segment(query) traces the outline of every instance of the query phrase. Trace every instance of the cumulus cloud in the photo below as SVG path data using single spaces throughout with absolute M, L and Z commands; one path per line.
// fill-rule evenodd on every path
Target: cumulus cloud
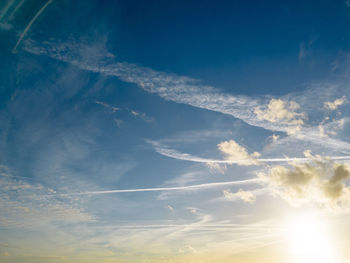
M 279 135 L 272 134 L 269 138 L 272 143 L 274 143 L 278 141 L 280 137 Z
M 217 145 L 219 150 L 225 155 L 226 160 L 235 162 L 239 165 L 254 165 L 258 164 L 257 158 L 261 155 L 257 152 L 255 152 L 251 154 L 248 154 L 247 150 L 242 146 L 233 140 L 229 140 L 231 141 L 224 141 L 220 143 Z
M 285 101 L 281 99 L 271 99 L 269 103 L 265 107 L 260 106 L 255 108 L 254 112 L 259 120 L 266 120 L 273 123 L 280 123 L 286 125 L 293 126 L 288 131 L 292 133 L 299 131 L 301 127 L 304 123 L 303 119 L 305 118 L 305 113 L 300 113 L 296 112 L 300 107 L 300 105 L 294 101 Z
M 225 199 L 232 201 L 237 201 L 235 200 L 239 199 L 245 202 L 253 204 L 256 200 L 256 198 L 255 194 L 250 191 L 246 191 L 241 189 L 239 189 L 239 191 L 235 193 L 233 193 L 227 190 L 224 190 L 223 192 Z
M 343 104 L 347 102 L 347 100 L 346 96 L 342 96 L 342 97 L 333 101 L 334 102 L 328 101 L 324 103 L 325 108 L 331 110 L 335 110 L 339 107 L 343 105 Z
M 337 163 L 326 157 L 314 156 L 311 155 L 310 151 L 305 151 L 305 157 L 312 157 L 312 160 L 306 163 L 299 164 L 291 163 L 289 167 L 279 166 L 274 166 L 270 168 L 268 172 L 259 174 L 260 178 L 263 178 L 268 184 L 273 194 L 279 196 L 288 201 L 292 205 L 297 206 L 308 203 L 311 203 L 333 208 L 338 206 L 347 204 L 350 199 L 350 187 L 346 186 L 346 182 L 350 177 L 350 165 L 348 164 Z

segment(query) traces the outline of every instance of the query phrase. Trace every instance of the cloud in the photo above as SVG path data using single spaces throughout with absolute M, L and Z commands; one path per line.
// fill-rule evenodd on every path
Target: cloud
M 139 112 L 134 110 L 129 110 L 130 114 L 131 114 L 135 117 L 139 118 L 144 121 L 147 122 L 152 122 L 153 120 L 153 118 L 149 117 L 144 113 Z
M 238 199 L 240 199 L 243 201 L 251 204 L 255 202 L 256 201 L 256 197 L 254 193 L 250 191 L 245 191 L 241 189 L 239 189 L 239 191 L 235 193 L 229 192 L 231 191 L 225 190 L 223 192 L 224 196 L 227 200 L 234 201 Z
M 13 19 L 15 14 L 22 6 L 26 0 L 20 0 L 16 6 L 13 10 L 9 15 L 8 20 L 12 20 Z
M 102 42 L 96 44 L 77 42 L 69 42 L 65 43 L 51 40 L 40 43 L 27 39 L 23 47 L 25 51 L 38 55 L 45 55 L 55 59 L 69 63 L 87 71 L 94 72 L 109 76 L 114 76 L 123 81 L 135 84 L 149 93 L 157 94 L 163 99 L 229 115 L 241 120 L 252 126 L 263 128 L 267 130 L 284 132 L 290 135 L 297 135 L 297 139 L 307 141 L 333 149 L 350 151 L 350 144 L 341 140 L 327 137 L 321 137 L 317 126 L 303 125 L 306 118 L 306 112 L 298 112 L 299 105 L 303 105 L 308 109 L 314 111 L 319 110 L 313 101 L 315 92 L 321 93 L 325 92 L 324 97 L 328 98 L 334 95 L 334 85 L 327 89 L 322 86 L 313 88 L 312 92 L 307 90 L 299 95 L 293 94 L 286 95 L 284 99 L 268 99 L 268 97 L 256 98 L 246 96 L 226 94 L 213 87 L 201 84 L 198 80 L 187 77 L 157 71 L 126 62 L 117 62 L 114 55 L 108 52 Z M 295 102 L 299 100 L 302 104 Z
M 32 25 L 36 20 L 44 11 L 50 3 L 52 3 L 53 0 L 48 0 L 42 7 L 35 15 L 30 21 L 24 30 L 21 34 L 13 49 L 12 50 L 13 53 L 17 52 L 17 48 L 20 44 L 26 34 L 29 30 Z
M 58 198 L 54 196 L 55 192 L 53 189 L 45 187 L 39 183 L 35 183 L 23 177 L 13 176 L 9 173 L 9 169 L 4 170 L 0 165 L 0 193 L 0 208 L 1 212 L 0 217 L 0 226 L 5 226 L 9 227 L 13 226 L 17 226 L 21 227 L 44 224 L 52 222 L 70 222 L 70 223 L 94 221 L 94 217 L 86 212 L 85 212 L 79 199 L 67 197 L 65 198 Z
M 254 154 L 249 155 L 245 148 L 243 147 L 233 140 L 229 140 L 231 141 L 226 141 L 222 142 L 217 145 L 219 150 L 223 153 L 228 161 L 232 161 L 239 165 L 254 165 L 258 164 L 258 162 L 256 158 L 260 156 L 261 155 L 257 152 L 252 153 Z
M 274 163 L 279 162 L 283 163 L 290 162 L 303 162 L 310 161 L 311 158 L 307 157 L 293 157 L 271 158 L 256 158 L 258 154 L 254 154 L 249 155 L 247 152 L 249 159 L 236 159 L 238 160 L 230 159 L 226 159 L 222 160 L 195 156 L 187 153 L 183 153 L 171 148 L 156 141 L 152 141 L 148 140 L 147 142 L 151 143 L 154 148 L 156 152 L 167 157 L 176 159 L 181 160 L 193 162 L 204 163 L 211 169 L 219 168 L 217 169 L 224 169 L 223 165 L 220 167 L 211 164 L 238 164 L 247 163 L 245 164 L 253 163 L 257 165 L 265 163 Z M 350 155 L 344 155 L 342 156 L 330 156 L 329 159 L 334 160 L 350 160 Z
M 304 41 L 300 43 L 299 47 L 299 51 L 298 58 L 299 62 L 300 62 L 312 54 L 312 47 L 314 43 L 317 39 L 317 37 L 313 36 L 315 37 L 310 38 L 308 42 L 307 40 L 307 43 Z
M 118 111 L 124 110 L 131 114 L 133 116 L 142 120 L 146 122 L 152 122 L 153 120 L 153 118 L 149 117 L 144 113 L 136 111 L 137 110 L 127 109 L 123 109 L 116 107 L 104 102 L 100 101 L 96 101 L 95 103 L 101 105 L 107 109 L 112 113 L 116 113 Z M 117 126 L 120 127 L 120 125 L 123 123 L 116 121 Z
M 342 97 L 333 101 L 334 102 L 329 101 L 325 102 L 324 105 L 325 108 L 331 110 L 335 110 L 339 107 L 343 105 L 343 104 L 347 102 L 347 100 L 346 96 L 342 96 Z
M 334 173 L 332 177 L 325 183 L 324 188 L 324 192 L 327 197 L 333 200 L 335 200 L 341 197 L 345 190 L 348 191 L 344 183 L 350 176 L 350 166 L 348 165 L 336 165 L 334 169 Z
M 82 69 L 110 76 L 114 76 L 125 82 L 132 83 L 137 85 L 148 92 L 157 94 L 164 99 L 197 107 L 227 114 L 243 120 L 251 125 L 280 131 L 284 131 L 283 127 L 256 118 L 253 109 L 261 105 L 261 100 L 250 98 L 246 96 L 234 96 L 222 93 L 217 89 L 210 86 L 202 85 L 198 80 L 187 77 L 156 71 L 148 68 L 125 62 L 116 62 L 112 59 L 115 57 L 99 45 L 94 47 L 90 45 L 88 49 L 86 45 L 79 43 L 64 43 L 48 41 L 39 44 L 32 40 L 25 41 L 24 50 L 33 54 L 40 55 L 45 55 L 58 60 L 70 63 Z M 84 54 L 84 51 L 90 55 Z
M 260 106 L 255 108 L 254 112 L 259 120 L 266 120 L 273 123 L 278 123 L 289 126 L 288 127 L 287 133 L 293 134 L 298 131 L 300 131 L 301 127 L 304 123 L 303 119 L 305 119 L 305 113 L 300 113 L 296 112 L 301 106 L 294 101 L 285 101 L 281 99 L 271 99 L 269 103 L 265 107 Z
M 272 134 L 269 138 L 272 143 L 275 143 L 279 140 L 280 136 L 278 135 Z
M 310 152 L 306 150 L 305 155 L 307 156 L 311 156 L 312 160 L 306 163 L 301 164 L 291 163 L 289 167 L 279 166 L 272 166 L 267 173 L 260 173 L 258 177 L 265 179 L 270 188 L 272 194 L 279 196 L 286 200 L 291 204 L 295 206 L 299 206 L 305 204 L 316 204 L 331 208 L 333 208 L 347 204 L 350 199 L 350 188 L 345 184 L 350 175 L 350 165 L 348 164 L 337 163 L 326 157 L 312 156 Z
M 350 0 L 345 0 L 345 5 L 348 7 L 350 7 Z
M 2 21 L 2 20 L 12 5 L 14 4 L 15 0 L 9 0 L 5 6 L 0 13 L 0 21 Z
M 113 113 L 118 112 L 116 111 L 121 110 L 117 107 L 113 106 L 101 101 L 97 101 L 94 103 L 101 105 L 107 109 L 108 109 Z
M 206 164 L 210 171 L 214 172 L 218 172 L 224 174 L 224 171 L 225 173 L 227 167 L 226 166 L 225 164 L 221 164 L 212 162 L 210 162 L 206 163 Z
M 143 188 L 127 189 L 105 190 L 74 193 L 58 194 L 54 194 L 51 196 L 69 196 L 90 195 L 110 194 L 121 193 L 145 192 L 150 192 L 173 191 L 196 190 L 201 190 L 206 189 L 220 187 L 228 185 L 237 185 L 254 184 L 258 183 L 263 179 L 257 178 L 252 179 L 242 180 L 237 181 L 217 182 L 208 183 L 193 185 L 182 186 L 166 187 Z

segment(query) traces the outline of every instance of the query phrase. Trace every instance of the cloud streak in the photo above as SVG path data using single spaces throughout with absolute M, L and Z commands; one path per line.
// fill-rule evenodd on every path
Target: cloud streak
M 28 52 L 39 55 L 45 55 L 58 60 L 73 64 L 82 69 L 110 76 L 114 76 L 126 82 L 133 83 L 137 85 L 148 92 L 157 94 L 164 99 L 197 107 L 227 114 L 243 120 L 249 124 L 271 130 L 282 131 L 286 131 L 287 126 L 258 119 L 254 113 L 254 109 L 262 104 L 263 100 L 250 98 L 246 96 L 234 96 L 222 93 L 213 87 L 200 84 L 199 81 L 194 79 L 156 71 L 151 69 L 124 62 L 116 62 L 112 60 L 113 56 L 105 50 L 96 51 L 95 58 L 87 58 L 82 54 L 82 50 L 87 49 L 84 45 L 69 43 L 54 43 L 48 41 L 39 45 L 33 41 L 27 40 L 24 49 Z
M 9 0 L 8 2 L 2 11 L 1 10 L 0 17 L 0 21 L 1 21 L 8 11 L 10 7 L 14 4 L 15 0 Z
M 243 162 L 251 163 L 251 159 L 244 159 L 238 160 L 228 159 L 224 160 L 207 158 L 200 157 L 191 155 L 192 154 L 184 153 L 180 152 L 174 149 L 169 148 L 157 142 L 151 141 L 147 141 L 153 145 L 155 150 L 160 154 L 167 157 L 175 159 L 194 162 L 203 163 L 207 163 L 230 164 L 239 164 Z M 280 162 L 284 163 L 293 162 L 307 162 L 313 159 L 310 157 L 293 157 L 289 158 L 285 157 L 283 158 L 259 158 L 255 159 L 254 165 L 265 163 L 273 163 Z M 346 155 L 342 156 L 334 156 L 326 157 L 332 160 L 350 160 L 350 156 Z
M 45 4 L 35 15 L 28 24 L 24 30 L 21 34 L 17 42 L 12 50 L 12 53 L 16 53 L 17 52 L 17 48 L 32 25 L 41 14 L 42 14 L 49 4 L 51 4 L 53 0 L 48 0 Z
M 200 190 L 219 187 L 233 185 L 241 185 L 256 184 L 260 183 L 264 180 L 256 177 L 252 179 L 242 180 L 238 181 L 218 182 L 201 184 L 184 186 L 168 187 L 143 188 L 131 189 L 106 190 L 100 191 L 94 191 L 75 193 L 60 194 L 48 195 L 51 196 L 63 196 L 84 195 L 95 195 L 106 194 L 125 193 L 146 192 L 150 192 L 173 191 L 196 190 Z
M 11 12 L 9 16 L 9 20 L 13 19 L 13 18 L 15 14 L 22 6 L 26 0 L 21 0 L 16 6 L 12 12 Z
M 320 137 L 318 126 L 305 126 L 303 119 L 306 113 L 299 113 L 296 111 L 299 106 L 294 100 L 286 100 L 272 99 L 267 97 L 255 98 L 245 96 L 225 94 L 218 89 L 210 86 L 203 85 L 197 80 L 190 78 L 156 71 L 148 68 L 125 62 L 116 62 L 114 56 L 106 51 L 105 47 L 100 45 L 94 46 L 87 46 L 81 43 L 64 43 L 48 41 L 39 44 L 32 40 L 27 40 L 24 46 L 24 50 L 33 54 L 49 56 L 54 59 L 72 64 L 84 70 L 98 73 L 109 76 L 114 76 L 125 82 L 136 84 L 147 92 L 156 94 L 163 99 L 225 114 L 230 115 L 243 121 L 252 126 L 263 128 L 267 130 L 282 132 L 292 135 L 297 139 L 311 142 L 320 145 L 348 153 L 350 152 L 350 144 L 342 140 L 326 137 Z M 283 116 L 273 115 L 271 112 L 274 106 L 283 109 Z
M 45 187 L 41 184 L 26 180 L 22 177 L 16 176 L 12 176 L 9 171 L 5 166 L 0 166 L 0 208 L 1 212 L 0 217 L 0 226 L 12 227 L 15 226 L 20 227 L 46 224 L 53 221 L 70 222 L 69 223 L 95 221 L 94 217 L 86 212 L 82 209 L 83 202 L 80 200 L 68 197 L 64 199 L 55 198 L 52 194 L 56 192 L 53 189 Z

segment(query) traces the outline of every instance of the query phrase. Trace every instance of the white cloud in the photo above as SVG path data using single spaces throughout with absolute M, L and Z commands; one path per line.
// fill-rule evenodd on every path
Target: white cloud
M 218 172 L 223 174 L 226 170 L 226 168 L 227 168 L 225 164 L 216 163 L 212 162 L 208 162 L 207 164 L 206 162 L 207 167 L 211 170 L 210 171 L 214 172 Z
M 326 157 L 314 156 L 311 155 L 310 151 L 305 151 L 305 157 L 312 157 L 312 160 L 306 163 L 301 164 L 291 163 L 289 167 L 279 166 L 272 166 L 267 173 L 260 173 L 258 177 L 265 179 L 269 186 L 272 194 L 279 196 L 286 200 L 291 204 L 297 206 L 305 204 L 316 204 L 331 208 L 335 208 L 339 206 L 348 205 L 350 200 L 350 187 L 346 186 L 346 182 L 350 176 L 350 166 L 346 164 L 337 163 Z
M 165 145 L 160 144 L 159 142 L 153 141 L 147 141 L 152 144 L 156 152 L 167 157 L 176 159 L 181 160 L 193 162 L 204 163 L 208 166 L 208 164 L 217 164 L 221 164 L 223 169 L 225 164 L 240 164 L 244 163 L 248 165 L 249 164 L 255 164 L 274 163 L 279 162 L 283 163 L 288 162 L 302 162 L 309 161 L 311 158 L 303 157 L 292 157 L 270 158 L 257 158 L 258 153 L 254 153 L 250 155 L 247 152 L 249 159 L 226 159 L 223 160 L 219 159 L 214 159 L 202 157 L 194 156 L 190 154 L 180 152 L 174 149 L 172 149 Z M 332 160 L 350 160 L 350 155 L 344 155 L 342 156 L 330 156 L 329 158 Z M 209 168 L 220 168 L 215 165 L 214 166 L 210 165 Z M 279 144 L 283 145 L 282 143 Z
M 135 117 L 136 117 L 146 122 L 152 122 L 153 120 L 153 118 L 149 117 L 144 113 L 136 111 L 137 110 L 127 109 L 123 109 L 124 110 L 125 110 Z M 122 110 L 121 108 L 116 107 L 104 102 L 100 101 L 96 101 L 95 103 L 101 105 L 107 109 L 111 111 L 111 113 L 115 113 Z M 116 119 L 116 121 L 115 121 L 118 127 L 120 127 L 122 123 L 122 120 Z
M 263 107 L 259 106 L 255 108 L 254 112 L 259 120 L 266 120 L 273 123 L 279 123 L 288 126 L 287 133 L 293 134 L 298 131 L 300 131 L 301 127 L 304 123 L 305 113 L 300 113 L 296 112 L 301 106 L 294 101 L 285 101 L 281 99 L 271 99 L 267 105 Z
M 272 134 L 274 135 L 272 135 L 269 137 L 272 142 L 275 143 L 279 140 L 280 136 L 278 135 Z
M 333 102 L 329 101 L 325 102 L 324 105 L 325 108 L 331 110 L 335 110 L 339 107 L 343 105 L 343 104 L 347 102 L 347 100 L 346 96 L 342 96 L 342 97 L 335 100 Z
M 113 113 L 118 112 L 116 111 L 121 110 L 117 107 L 113 106 L 101 101 L 97 101 L 94 103 L 101 105 L 106 108 L 108 109 Z
M 254 153 L 250 155 L 246 150 L 246 149 L 233 140 L 229 140 L 231 141 L 224 141 L 220 143 L 217 145 L 219 150 L 225 155 L 226 159 L 226 160 L 231 161 L 239 165 L 254 165 L 258 164 L 257 157 L 261 156 L 258 152 L 254 152 Z
M 251 204 L 255 202 L 256 201 L 256 197 L 254 193 L 250 191 L 245 191 L 241 189 L 239 189 L 239 191 L 234 193 L 230 192 L 231 191 L 225 190 L 223 192 L 224 196 L 227 200 L 234 201 L 238 199 Z
M 81 192 L 61 194 L 56 194 L 51 196 L 59 197 L 87 195 L 96 195 L 109 194 L 124 193 L 147 192 L 154 192 L 171 191 L 175 191 L 198 190 L 203 190 L 213 188 L 221 187 L 229 185 L 237 185 L 256 184 L 262 181 L 258 177 L 253 179 L 239 180 L 235 181 L 215 182 L 207 183 L 192 185 L 181 186 L 165 187 L 142 188 L 121 189 L 109 190 L 92 191 L 86 192 Z
M 250 125 L 273 131 L 285 132 L 291 135 L 297 134 L 297 139 L 311 142 L 334 149 L 343 149 L 350 152 L 350 144 L 341 140 L 327 137 L 321 137 L 318 128 L 318 124 L 316 127 L 304 125 L 306 118 L 306 113 L 297 111 L 300 104 L 311 110 L 319 110 L 314 101 L 314 92 L 323 93 L 322 97 L 328 98 L 334 95 L 334 85 L 327 89 L 322 86 L 314 88 L 309 92 L 308 90 L 299 95 L 287 94 L 284 99 L 274 99 L 267 101 L 267 97 L 259 98 L 254 98 L 245 96 L 226 94 L 210 86 L 203 85 L 197 80 L 191 78 L 160 72 L 147 68 L 124 62 L 116 62 L 114 56 L 107 51 L 103 41 L 95 45 L 86 45 L 82 43 L 67 43 L 48 41 L 39 44 L 31 40 L 27 40 L 23 48 L 28 52 L 39 55 L 45 55 L 55 59 L 69 63 L 82 69 L 103 74 L 103 75 L 114 76 L 125 82 L 136 84 L 141 88 L 150 93 L 154 93 L 166 100 L 173 101 L 177 103 L 181 103 L 230 115 L 243 121 Z M 303 125 L 302 132 L 300 130 Z

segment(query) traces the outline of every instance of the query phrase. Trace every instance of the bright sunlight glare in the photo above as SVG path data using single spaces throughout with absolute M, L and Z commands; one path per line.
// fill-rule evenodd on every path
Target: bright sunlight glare
M 323 219 L 310 214 L 304 214 L 287 221 L 287 239 L 289 244 L 290 262 L 307 263 L 315 262 L 316 263 L 340 263 L 333 246 L 332 237 L 329 227 L 329 224 Z

